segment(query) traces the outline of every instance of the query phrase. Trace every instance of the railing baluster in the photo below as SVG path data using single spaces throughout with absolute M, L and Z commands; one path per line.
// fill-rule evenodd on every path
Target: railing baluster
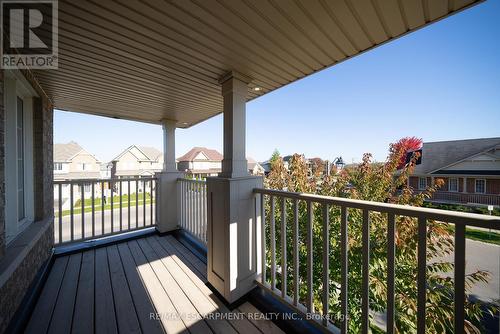
M 131 204 L 131 197 L 130 180 L 128 180 L 127 183 L 127 188 L 128 208 L 127 212 L 128 218 L 128 228 L 130 231 L 131 227 L 131 214 L 130 210 Z
M 282 255 L 281 262 L 281 275 L 282 279 L 281 294 L 284 299 L 287 294 L 287 273 L 288 269 L 287 266 L 287 258 L 286 229 L 286 197 L 282 197 L 281 208 L 281 251 Z
M 348 219 L 348 208 L 342 205 L 341 210 L 340 224 L 341 236 L 340 244 L 341 252 L 341 312 L 342 320 L 340 329 L 342 334 L 348 334 Z
M 328 326 L 329 294 L 329 275 L 329 242 L 330 244 L 329 235 L 329 211 L 328 204 L 323 204 L 323 267 L 323 294 L 322 298 L 323 306 L 323 325 Z
M 73 241 L 74 239 L 74 204 L 73 183 L 70 183 L 70 240 Z
M 136 228 L 139 228 L 139 189 L 139 179 L 137 176 L 135 179 L 135 184 L 136 188 L 135 197 L 136 220 L 135 222 Z
M 105 233 L 105 216 L 104 212 L 105 206 L 105 184 L 103 180 L 101 183 L 101 235 Z M 109 186 L 109 183 L 108 184 Z
M 266 221 L 265 202 L 265 195 L 263 194 L 262 193 L 260 198 L 261 204 L 261 225 L 262 223 L 261 232 L 261 248 L 262 264 L 261 262 L 262 268 L 262 277 L 261 282 L 264 284 L 266 281 L 266 258 L 267 260 L 266 253 L 266 236 L 265 225 Z
M 271 260 L 271 286 L 272 290 L 276 290 L 276 245 L 275 222 L 275 197 L 271 195 L 270 202 L 270 230 Z
M 83 181 L 81 184 L 81 238 L 84 239 L 85 237 L 85 199 L 84 190 L 85 184 Z
M 59 243 L 62 243 L 62 184 L 59 184 L 58 187 L 58 207 L 59 215 L 58 213 L 59 231 Z
M 112 180 L 110 183 L 110 213 L 111 229 L 111 233 L 115 232 L 114 231 L 114 199 L 113 201 L 114 193 L 114 183 Z
M 388 221 L 387 252 L 387 334 L 393 334 L 395 330 L 394 326 L 395 322 L 395 307 L 394 303 L 395 283 L 395 215 L 389 212 L 388 217 Z
M 370 253 L 370 227 L 369 210 L 363 210 L 362 243 L 362 307 L 362 333 L 367 334 L 369 331 L 369 275 Z
M 96 236 L 95 235 L 95 184 L 92 180 L 91 185 L 91 190 L 92 194 L 91 195 L 91 199 L 92 221 L 92 237 Z
M 146 224 L 146 181 L 143 179 L 143 213 L 143 225 L 145 228 Z
M 122 223 L 123 222 L 122 217 L 122 210 L 123 192 L 122 188 L 123 184 L 123 182 L 121 179 L 119 182 L 120 187 L 119 188 L 119 228 L 121 232 L 123 228 Z
M 150 182 L 150 224 L 151 226 L 154 225 L 153 220 L 153 179 L 151 179 Z
M 299 276 L 299 242 L 298 244 L 299 236 L 299 221 L 298 200 L 295 199 L 293 203 L 293 218 L 294 222 L 293 227 L 293 258 L 294 276 L 293 274 L 294 283 L 293 302 L 294 306 L 297 306 L 299 302 L 299 282 L 298 284 Z
M 464 315 L 465 293 L 465 267 L 466 249 L 465 234 L 466 226 L 463 224 L 456 224 L 455 228 L 455 232 L 454 269 L 454 333 L 459 334 L 464 333 L 464 321 L 465 313 Z
M 427 233 L 426 218 L 421 216 L 418 219 L 418 267 L 417 288 L 418 292 L 417 301 L 417 334 L 424 334 L 426 329 L 426 255 L 427 237 Z
M 307 238 L 306 242 L 307 250 L 307 300 L 306 298 L 307 311 L 310 313 L 314 312 L 313 297 L 313 237 L 312 233 L 313 217 L 313 212 L 312 208 L 313 204 L 310 200 L 307 203 Z

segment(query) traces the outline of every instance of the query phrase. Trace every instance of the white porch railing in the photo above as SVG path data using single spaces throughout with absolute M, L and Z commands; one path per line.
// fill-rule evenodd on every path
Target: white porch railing
M 438 201 L 443 201 L 452 203 L 473 204 L 492 205 L 496 206 L 500 206 L 500 195 L 488 194 L 468 193 L 454 192 L 440 191 L 436 191 L 432 196 L 431 200 Z
M 362 333 L 369 333 L 369 308 L 370 212 L 387 213 L 387 333 L 395 333 L 395 266 L 396 216 L 415 217 L 418 221 L 418 240 L 417 287 L 418 291 L 417 304 L 417 333 L 425 333 L 426 301 L 426 284 L 427 220 L 433 220 L 453 224 L 455 228 L 454 273 L 454 319 L 455 333 L 464 333 L 465 273 L 465 226 L 476 226 L 500 231 L 500 221 L 498 217 L 383 203 L 287 192 L 264 189 L 254 189 L 260 202 L 261 214 L 260 238 L 262 273 L 258 283 L 287 303 L 304 313 L 317 314 L 321 325 L 331 329 L 335 329 L 326 317 L 321 317 L 319 312 L 315 312 L 313 302 L 313 264 L 321 261 L 322 273 L 322 314 L 329 315 L 330 282 L 329 277 L 329 238 L 323 238 L 322 258 L 313 259 L 313 206 L 320 206 L 322 214 L 322 234 L 329 234 L 329 208 L 333 206 L 340 208 L 340 256 L 338 260 L 341 264 L 340 298 L 342 319 L 340 329 L 342 333 L 348 333 L 348 300 L 349 296 L 348 285 L 348 214 L 351 209 L 362 210 L 363 223 L 362 228 Z M 306 263 L 299 263 L 299 203 L 307 206 L 307 218 L 305 244 L 307 250 Z M 299 267 L 306 266 L 306 292 L 305 305 L 301 303 L 299 292 Z M 291 226 L 287 226 L 293 235 L 293 245 L 287 245 L 286 230 L 287 230 L 286 203 L 292 206 Z M 276 260 L 276 232 L 278 228 L 280 233 L 281 259 Z M 290 272 L 294 283 L 291 291 L 287 291 L 287 275 L 280 275 L 284 272 Z M 277 200 L 280 207 L 279 227 L 275 222 Z M 287 247 L 292 247 L 293 260 L 287 260 Z M 270 234 L 269 238 L 270 244 L 266 246 L 266 223 L 269 228 Z M 277 273 L 281 279 L 281 291 L 277 287 Z M 266 202 L 269 206 L 269 217 L 266 218 Z M 266 263 L 267 252 L 270 252 L 270 263 Z M 288 263 L 293 264 L 287 269 Z
M 84 179 L 65 181 L 54 181 L 54 240 L 55 245 L 92 239 L 154 226 L 156 221 L 155 209 L 157 180 L 154 176 L 145 178 L 97 179 Z
M 206 246 L 207 246 L 207 191 L 206 182 L 201 180 L 179 178 L 178 180 L 179 208 L 179 224 L 181 228 L 188 232 Z

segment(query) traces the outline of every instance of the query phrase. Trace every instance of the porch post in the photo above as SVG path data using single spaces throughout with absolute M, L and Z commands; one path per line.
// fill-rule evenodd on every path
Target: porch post
M 221 78 L 223 100 L 224 148 L 222 171 L 218 177 L 207 178 L 208 214 L 208 225 L 207 274 L 209 283 L 223 296 L 228 303 L 233 303 L 252 289 L 259 270 L 257 263 L 257 239 L 260 235 L 256 233 L 259 208 L 252 189 L 263 186 L 263 179 L 259 176 L 249 176 L 245 152 L 245 108 L 247 91 L 250 78 L 239 73 L 231 72 Z
M 182 172 L 177 171 L 175 159 L 175 138 L 176 122 L 172 120 L 162 119 L 163 133 L 163 157 L 164 159 L 162 172 L 156 174 L 157 180 L 158 201 L 156 205 L 157 221 L 156 229 L 162 233 L 174 230 L 178 228 L 177 179 L 184 177 Z

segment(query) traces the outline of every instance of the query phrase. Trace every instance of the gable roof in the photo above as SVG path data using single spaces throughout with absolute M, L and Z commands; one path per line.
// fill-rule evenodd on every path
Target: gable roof
M 131 152 L 132 149 L 135 148 L 141 152 L 146 158 L 146 160 L 153 161 L 157 161 L 162 154 L 162 152 L 157 149 L 153 147 L 143 146 L 138 146 L 134 144 L 130 146 L 121 152 L 119 155 L 112 159 L 112 161 L 116 161 L 120 159 L 125 153 L 130 152 L 139 160 L 143 160 L 145 159 L 141 159 Z
M 485 138 L 436 142 L 423 143 L 422 152 L 422 160 L 421 164 L 415 166 L 414 174 L 429 174 L 454 163 L 490 149 L 500 144 L 500 137 L 493 138 Z
M 194 161 L 196 157 L 197 157 L 199 153 L 203 153 L 208 159 L 210 161 L 222 161 L 223 157 L 221 153 L 220 154 L 217 150 L 211 149 L 209 149 L 205 147 L 194 147 L 185 154 L 177 159 L 177 161 L 181 162 L 182 161 Z
M 138 149 L 143 153 L 151 160 L 156 161 L 162 154 L 163 153 L 159 150 L 153 147 L 141 146 L 137 146 Z
M 94 157 L 96 161 L 100 161 L 93 155 L 85 150 L 77 143 L 73 141 L 68 142 L 70 143 L 55 143 L 53 146 L 53 162 L 68 162 L 76 155 L 83 151 L 89 154 Z

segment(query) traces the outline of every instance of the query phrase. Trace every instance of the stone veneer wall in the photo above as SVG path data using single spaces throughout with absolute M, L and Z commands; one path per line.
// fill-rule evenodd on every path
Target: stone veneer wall
M 37 222 L 33 224 L 48 224 L 47 228 L 44 228 L 44 232 L 30 245 L 32 247 L 19 264 L 6 282 L 0 288 L 0 333 L 4 333 L 11 320 L 21 303 L 35 277 L 44 263 L 48 260 L 52 250 L 54 239 L 53 224 L 51 219 L 47 221 Z
M 35 181 L 34 188 L 35 220 L 18 238 L 23 239 L 23 235 L 30 236 L 19 247 L 23 250 L 22 255 L 17 255 L 17 250 L 13 252 L 10 244 L 6 249 L 5 240 L 5 221 L 4 210 L 5 206 L 4 169 L 4 120 L 3 95 L 4 71 L 0 69 L 0 266 L 6 269 L 6 264 L 2 262 L 2 258 L 7 261 L 13 254 L 18 256 L 10 267 L 0 274 L 11 275 L 3 278 L 0 287 L 0 333 L 4 332 L 21 303 L 34 279 L 42 266 L 49 259 L 54 243 L 53 220 L 53 191 L 52 187 L 53 177 L 53 108 L 49 100 L 32 75 L 30 71 L 22 71 L 23 75 L 29 81 L 40 97 L 34 99 L 34 112 L 33 116 L 34 164 Z M 36 229 L 37 233 L 31 233 Z M 15 239 L 12 244 L 16 243 Z

